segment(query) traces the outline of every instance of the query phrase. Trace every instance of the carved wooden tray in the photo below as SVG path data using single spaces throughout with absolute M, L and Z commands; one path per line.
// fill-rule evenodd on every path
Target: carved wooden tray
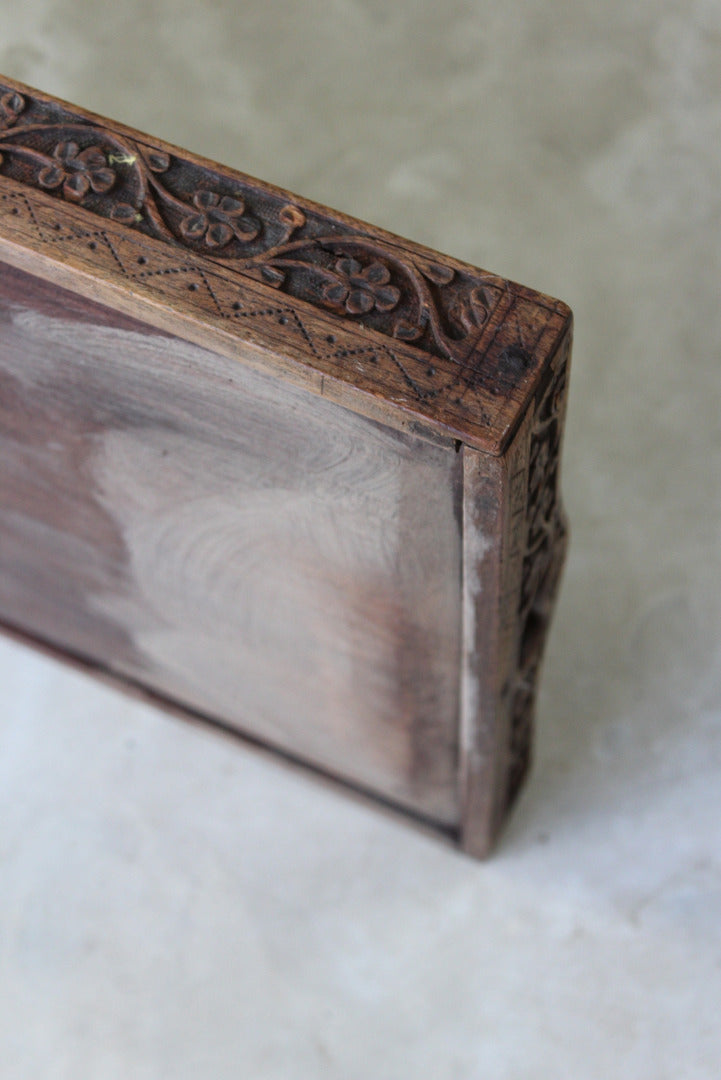
M 528 769 L 537 671 L 564 552 L 566 527 L 557 492 L 571 336 L 571 312 L 561 303 L 0 77 L 0 621 L 7 628 L 191 715 L 200 715 L 325 773 L 451 836 L 474 855 L 487 853 Z

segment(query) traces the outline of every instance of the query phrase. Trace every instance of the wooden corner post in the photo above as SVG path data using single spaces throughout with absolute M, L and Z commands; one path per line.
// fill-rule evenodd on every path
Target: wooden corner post
M 548 364 L 533 399 L 505 455 L 491 458 L 465 446 L 463 452 L 463 643 L 460 734 L 461 842 L 463 849 L 480 858 L 488 854 L 520 790 L 531 763 L 534 715 L 540 664 L 566 550 L 568 529 L 559 491 L 560 457 L 572 336 L 571 322 Z

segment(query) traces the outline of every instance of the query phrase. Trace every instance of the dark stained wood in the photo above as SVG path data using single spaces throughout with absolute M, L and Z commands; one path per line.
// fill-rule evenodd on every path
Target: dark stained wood
M 560 303 L 0 77 L 0 622 L 135 686 L 276 748 L 451 833 L 474 855 L 486 855 L 521 786 L 530 762 L 533 703 L 543 643 L 565 548 L 566 529 L 557 489 L 571 334 L 570 312 Z
M 532 397 L 570 314 L 560 302 L 253 179 L 3 78 L 0 82 L 0 254 L 10 262 L 100 300 L 177 332 L 232 355 L 239 339 L 258 348 L 263 366 L 272 365 L 360 412 L 381 410 L 388 424 L 413 423 L 494 453 L 502 452 Z

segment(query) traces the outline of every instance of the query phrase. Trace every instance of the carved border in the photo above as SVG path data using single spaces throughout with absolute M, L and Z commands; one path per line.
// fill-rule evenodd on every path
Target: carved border
M 115 124 L 8 80 L 0 80 L 0 187 L 14 214 L 27 215 L 32 226 L 23 233 L 6 217 L 13 239 L 68 265 L 79 265 L 131 285 L 134 296 L 145 288 L 180 301 L 180 282 L 196 296 L 183 295 L 181 310 L 202 307 L 206 315 L 234 323 L 236 336 L 247 338 L 249 322 L 268 332 L 268 319 L 277 318 L 298 331 L 298 358 L 322 373 L 412 410 L 449 434 L 495 453 L 501 452 L 529 398 L 549 350 L 569 315 L 564 304 L 427 250 Z M 286 344 L 275 330 L 264 343 L 284 351 Z M 49 208 L 54 208 L 56 233 L 51 230 Z
M 127 136 L 59 106 L 0 84 L 0 169 L 5 175 L 137 231 L 232 265 L 236 271 L 318 306 L 341 318 L 357 320 L 403 343 L 414 343 L 430 354 L 463 364 L 509 285 L 498 277 L 461 271 L 440 256 L 431 258 L 399 249 L 378 236 L 333 220 L 237 175 L 215 171 L 139 139 Z
M 559 474 L 572 333 L 570 328 L 561 345 L 557 359 L 550 371 L 551 376 L 536 408 L 530 438 L 525 504 L 525 533 L 522 544 L 522 564 L 518 615 L 519 635 L 510 706 L 508 757 L 505 803 L 510 808 L 520 791 L 531 764 L 534 717 L 540 667 L 567 546 L 568 528 L 560 494 Z

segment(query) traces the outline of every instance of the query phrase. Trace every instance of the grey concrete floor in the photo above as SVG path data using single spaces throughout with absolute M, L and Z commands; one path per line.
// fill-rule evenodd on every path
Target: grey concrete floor
M 536 770 L 496 858 L 481 866 L 367 808 L 202 729 L 182 724 L 6 641 L 0 645 L 0 1057 L 2 1080 L 283 1077 L 594 1080 L 712 1080 L 721 1058 L 721 408 L 721 6 L 708 0 L 589 3 L 339 0 L 293 2 L 1 0 L 0 71 L 555 295 L 573 305 L 577 329 L 563 477 L 573 542 L 544 676 Z

